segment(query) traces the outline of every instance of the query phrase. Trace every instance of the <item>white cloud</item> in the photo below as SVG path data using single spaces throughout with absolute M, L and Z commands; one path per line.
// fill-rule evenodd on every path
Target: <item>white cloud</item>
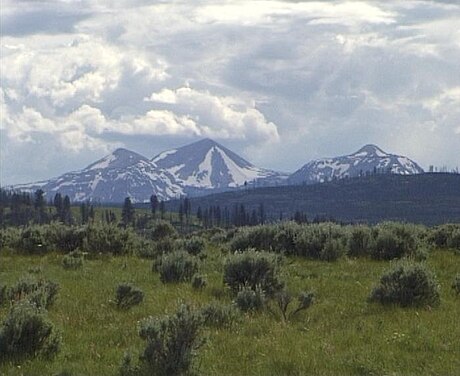
M 33 97 L 47 101 L 54 108 L 77 105 L 89 102 L 101 102 L 104 92 L 116 90 L 127 70 L 132 75 L 142 75 L 145 80 L 162 81 L 167 77 L 164 66 L 157 62 L 151 64 L 137 52 L 131 56 L 129 52 L 108 44 L 101 40 L 80 36 L 65 43 L 60 43 L 43 48 L 37 48 L 30 46 L 13 49 L 9 47 L 10 53 L 2 58 L 2 80 L 5 86 L 14 90 L 18 93 L 17 101 L 29 99 Z
M 182 143 L 200 137 L 211 137 L 223 141 L 255 163 L 276 169 L 293 170 L 314 157 L 347 153 L 368 142 L 381 144 L 384 149 L 410 155 L 422 164 L 459 165 L 460 106 L 458 92 L 460 85 L 460 5 L 454 2 L 400 0 L 396 1 L 225 1 L 218 4 L 209 0 L 190 2 L 152 2 L 145 0 L 77 1 L 6 1 L 3 5 L 8 23 L 1 38 L 1 97 L 2 165 L 18 166 L 33 158 L 32 152 L 47 151 L 48 169 L 39 170 L 42 178 L 55 175 L 59 164 L 64 170 L 82 167 L 83 162 L 119 144 L 147 154 L 162 151 L 166 137 L 170 148 L 173 137 Z M 13 182 L 16 170 L 6 167 L 1 180 Z M 28 172 L 32 181 L 39 174 L 31 167 Z M 57 14 L 64 15 L 65 22 L 57 21 Z M 71 156 L 61 157 L 67 149 Z
M 273 18 L 284 17 L 313 17 L 312 24 L 348 24 L 346 25 L 361 23 L 391 23 L 395 22 L 393 13 L 385 10 L 374 4 L 370 4 L 363 1 L 325 2 L 316 1 L 308 2 L 261 1 L 235 1 L 224 4 L 214 5 L 207 5 L 197 10 L 197 18 L 199 22 L 208 23 L 213 22 L 238 23 L 249 25 L 273 22 Z
M 277 128 L 275 124 L 266 120 L 263 114 L 256 108 L 253 101 L 235 97 L 227 97 L 216 96 L 207 91 L 200 91 L 187 87 L 182 87 L 175 90 L 165 89 L 157 93 L 153 93 L 149 100 L 155 102 L 174 105 L 174 110 L 179 113 L 186 114 L 192 118 L 196 119 L 196 123 L 200 130 L 197 134 L 198 135 L 223 139 L 238 139 L 255 142 L 271 142 L 280 140 Z

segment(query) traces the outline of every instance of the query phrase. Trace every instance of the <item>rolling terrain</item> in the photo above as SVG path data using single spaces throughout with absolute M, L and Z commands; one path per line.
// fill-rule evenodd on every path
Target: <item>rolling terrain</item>
M 449 222 L 460 222 L 460 174 L 427 173 L 414 175 L 396 175 L 392 174 L 367 176 L 311 185 L 295 185 L 278 187 L 254 188 L 193 198 L 192 203 L 193 211 L 199 207 L 203 209 L 214 205 L 231 208 L 236 204 L 243 205 L 250 209 L 258 207 L 263 203 L 267 217 L 272 220 L 291 217 L 296 211 L 305 212 L 310 220 L 315 217 L 332 218 L 336 220 L 348 222 L 368 222 L 373 223 L 385 220 L 407 221 L 431 225 Z M 178 205 L 177 201 L 172 201 L 169 207 L 173 210 L 177 209 Z

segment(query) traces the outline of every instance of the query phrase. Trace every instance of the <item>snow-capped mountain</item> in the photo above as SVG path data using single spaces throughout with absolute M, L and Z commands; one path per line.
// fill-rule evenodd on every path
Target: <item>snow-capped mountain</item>
M 274 171 L 257 167 L 253 165 L 230 150 L 210 139 L 204 139 L 180 148 L 166 151 L 156 156 L 152 160 L 158 167 L 167 171 L 173 175 L 180 183 L 187 194 L 192 194 L 209 193 L 209 190 L 225 190 L 240 187 L 246 184 L 262 186 L 263 185 L 274 185 L 287 179 L 288 175 Z
M 344 178 L 376 173 L 389 173 L 405 175 L 423 173 L 424 171 L 418 164 L 406 157 L 393 154 L 388 154 L 375 145 L 366 145 L 353 154 L 339 157 L 319 159 L 311 161 L 295 172 L 289 178 L 289 183 L 294 184 L 304 183 L 310 184 Z
M 45 192 L 48 198 L 52 198 L 58 192 L 64 195 L 68 195 L 72 201 L 79 202 L 90 200 L 104 202 L 122 202 L 128 195 L 134 202 L 143 202 L 148 200 L 152 194 L 156 194 L 161 200 L 165 200 L 183 195 L 182 187 L 176 181 L 173 175 L 159 168 L 148 159 L 137 153 L 124 149 L 117 149 L 111 154 L 91 164 L 81 171 L 70 172 L 56 178 L 46 181 L 22 185 L 15 185 L 14 189 L 26 191 L 34 191 L 40 188 Z

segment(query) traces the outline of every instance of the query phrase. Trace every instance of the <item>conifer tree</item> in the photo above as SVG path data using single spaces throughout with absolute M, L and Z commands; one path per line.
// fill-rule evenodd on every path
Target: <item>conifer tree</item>
M 155 195 L 151 195 L 150 199 L 151 209 L 151 211 L 154 219 L 156 216 L 156 212 L 158 208 L 159 204 L 158 197 Z
M 122 210 L 122 224 L 126 227 L 133 224 L 135 211 L 130 198 L 126 196 Z

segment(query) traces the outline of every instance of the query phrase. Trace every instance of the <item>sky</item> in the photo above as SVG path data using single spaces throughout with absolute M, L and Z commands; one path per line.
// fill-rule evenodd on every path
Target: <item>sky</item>
M 370 143 L 379 145 L 385 151 L 408 156 L 425 168 L 430 165 L 460 167 L 460 5 L 458 1 L 237 1 L 54 0 L 0 0 L 1 14 L 0 101 L 1 185 L 30 182 L 49 178 L 84 167 L 119 147 L 124 147 L 150 158 L 165 150 L 209 137 L 231 149 L 258 166 L 287 172 L 294 171 L 312 159 L 349 154 Z

